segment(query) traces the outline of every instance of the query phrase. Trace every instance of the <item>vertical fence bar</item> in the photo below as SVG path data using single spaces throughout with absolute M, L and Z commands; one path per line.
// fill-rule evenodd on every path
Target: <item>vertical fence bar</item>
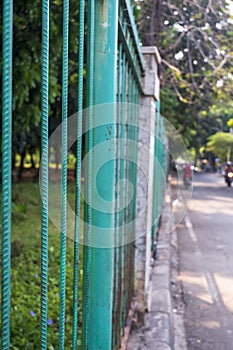
M 3 0 L 3 60 L 2 83 L 2 163 L 2 349 L 6 350 L 10 349 L 10 280 L 11 258 L 11 160 L 12 138 L 12 62 L 13 12 L 13 0 Z
M 85 10 L 85 0 L 80 0 L 79 9 L 79 55 L 78 59 L 79 63 L 78 74 L 78 104 L 77 119 L 78 117 L 77 126 L 77 131 L 76 168 L 76 190 L 75 221 L 75 226 L 74 249 L 74 265 L 73 288 L 73 318 L 72 341 L 72 349 L 75 350 L 77 347 L 78 325 L 78 286 L 79 264 L 79 246 L 80 224 L 80 217 L 81 195 L 81 167 L 82 145 L 82 120 L 83 98 L 83 77 L 84 55 L 84 32 Z
M 159 189 L 159 203 L 158 210 L 159 214 L 161 213 L 162 203 L 163 181 L 162 171 L 163 167 L 163 146 L 162 142 L 163 138 L 162 131 L 162 119 L 160 113 L 160 102 L 159 105 L 158 109 L 159 115 L 159 163 L 160 167 L 159 176 L 160 174 L 159 179 L 160 186 Z
M 120 198 L 121 194 L 119 186 L 116 192 L 116 212 L 115 216 L 116 234 L 116 245 L 114 259 L 114 283 L 113 294 L 114 292 L 113 301 L 113 330 L 112 334 L 113 338 L 113 349 L 119 348 L 120 344 L 120 308 L 119 308 L 121 297 L 121 244 L 120 211 L 119 212 L 120 204 Z M 121 152 L 121 117 L 122 107 L 121 103 L 122 93 L 122 86 L 121 82 L 122 74 L 122 44 L 118 44 L 118 55 L 117 78 L 117 139 L 120 139 L 117 143 L 116 170 L 116 184 L 115 186 L 119 184 L 120 179 L 121 165 L 121 158 L 120 160 Z
M 93 148 L 93 108 L 94 74 L 94 45 L 95 35 L 94 31 L 95 27 L 95 4 L 94 0 L 88 0 L 88 21 L 87 25 L 88 29 L 87 58 L 87 73 L 86 102 L 89 109 L 86 116 L 86 121 L 85 119 L 87 133 L 85 139 L 85 154 L 89 153 L 88 163 L 85 169 L 85 176 L 84 193 L 87 200 L 84 205 L 84 219 L 85 223 L 84 230 L 84 261 L 83 274 L 84 278 L 83 285 L 83 300 L 82 323 L 82 349 L 88 349 L 89 328 L 88 328 L 90 316 L 90 279 L 91 257 L 91 235 L 92 213 L 91 202 L 92 204 L 92 151 L 88 152 Z
M 127 173 L 127 180 L 132 186 L 132 162 L 128 160 L 128 159 L 132 159 L 132 147 L 130 142 L 132 139 L 132 82 L 132 68 L 130 64 L 128 66 L 128 106 L 127 125 L 127 129 L 128 133 L 127 137 L 127 165 L 126 169 Z M 126 251 L 126 257 L 125 261 L 126 269 L 126 280 L 127 282 L 126 297 L 125 323 L 126 321 L 129 308 L 130 290 L 131 278 L 132 278 L 130 269 L 131 253 L 131 242 L 126 245 L 127 250 Z M 129 230 L 130 236 L 132 233 L 132 200 L 130 201 L 129 193 L 127 188 L 127 223 L 129 223 Z M 128 31 L 127 33 L 128 37 L 130 37 Z
M 158 226 L 159 222 L 159 194 L 160 182 L 159 175 L 160 171 L 159 166 L 159 146 L 160 114 L 160 102 L 156 100 L 156 110 L 155 131 L 154 152 L 155 163 L 154 164 L 153 189 L 153 200 L 152 221 L 152 245 L 151 249 L 154 250 L 155 231 Z
M 42 88 L 41 95 L 42 99 L 41 124 L 41 151 L 42 155 L 41 172 L 41 185 L 42 207 L 42 212 L 41 255 L 41 326 L 40 324 L 41 350 L 47 350 L 47 329 L 48 295 L 48 156 L 49 152 L 48 147 L 48 100 L 49 78 L 49 0 L 43 0 L 42 3 Z
M 127 232 L 126 231 L 126 225 L 124 225 L 128 222 L 127 193 L 127 188 L 123 193 L 123 205 L 124 209 L 123 214 L 123 223 L 124 227 L 123 236 L 123 256 L 122 254 L 123 262 L 123 292 L 122 315 L 122 327 L 124 327 L 126 318 L 127 308 L 127 267 L 128 251 L 128 247 L 126 237 Z M 128 128 L 127 124 L 128 120 L 128 100 L 129 88 L 128 84 L 129 66 L 126 55 L 125 53 L 124 58 L 124 85 L 125 83 L 124 92 L 124 111 L 123 115 L 124 131 L 124 139 L 123 168 L 123 172 L 124 180 L 128 182 L 128 169 L 127 152 Z
M 67 211 L 67 144 L 67 127 L 68 105 L 68 42 L 69 14 L 69 0 L 64 0 L 63 5 L 63 51 L 62 74 L 62 157 L 61 180 L 61 220 L 60 243 L 60 315 L 59 319 L 60 323 L 59 332 L 59 349 L 62 350 L 64 349 L 65 337 L 65 314 L 66 280 L 66 239 Z
M 163 129 L 163 119 L 160 114 L 160 122 L 159 141 L 160 159 L 160 181 L 159 198 L 160 198 L 159 203 L 159 209 L 158 207 L 159 213 L 161 213 L 163 202 L 164 187 L 163 176 L 162 170 L 164 170 L 164 146 L 163 142 L 164 138 Z M 160 105 L 159 107 L 159 115 L 160 113 Z
M 124 189 L 123 180 L 125 180 L 125 137 L 126 133 L 125 122 L 125 114 L 126 92 L 126 54 L 123 50 L 122 59 L 122 76 L 121 80 L 122 88 L 122 95 L 121 100 L 122 104 L 121 121 L 121 147 L 120 156 L 121 154 L 120 175 L 121 182 L 120 189 L 120 202 L 121 210 L 120 214 L 121 236 L 122 243 L 121 250 L 121 290 L 122 296 L 121 294 L 120 309 L 120 327 L 119 334 L 124 325 L 124 312 L 125 284 L 124 280 L 125 276 L 124 270 L 125 256 L 125 248 L 124 244 L 125 232 L 124 219 L 125 221 L 125 211 L 124 207 L 125 203 L 125 193 Z
M 136 222 L 135 224 L 136 216 L 136 209 L 137 191 L 136 193 L 137 187 L 137 176 L 138 152 L 137 154 L 138 149 L 136 145 L 134 149 L 133 160 L 134 160 L 133 167 L 133 185 L 134 189 L 133 206 L 132 213 L 133 227 L 133 231 L 135 234 L 136 230 Z M 138 142 L 138 130 L 137 126 L 138 120 L 138 113 L 137 115 L 138 109 L 137 101 L 138 87 L 134 76 L 133 85 L 133 105 L 134 103 L 133 110 L 133 140 L 137 146 Z M 131 285 L 131 298 L 133 297 L 134 289 L 134 287 L 135 263 L 134 265 L 135 255 L 134 242 L 132 242 L 131 251 L 132 249 L 131 268 L 131 274 L 132 278 Z M 136 240 L 136 236 L 134 236 L 135 238 Z
M 125 77 L 125 55 L 123 51 L 122 43 L 119 43 L 119 49 L 120 61 L 119 59 L 120 71 L 119 81 L 120 87 L 120 95 L 118 101 L 120 104 L 120 113 L 119 118 L 120 128 L 119 155 L 120 159 L 119 166 L 120 170 L 119 177 L 120 184 L 119 193 L 119 209 L 120 207 L 119 216 L 119 261 L 118 270 L 119 275 L 118 296 L 118 301 L 117 308 L 118 316 L 117 321 L 118 321 L 116 338 L 117 340 L 115 345 L 120 347 L 121 338 L 122 320 L 122 311 L 123 289 L 123 249 L 122 245 L 123 243 L 123 236 L 124 232 L 123 231 L 123 203 L 124 197 L 123 199 L 124 188 L 123 184 L 124 176 L 124 158 L 123 160 L 124 152 L 124 131 L 125 127 L 124 120 L 124 109 L 125 89 L 124 85 Z
M 160 117 L 160 101 L 156 101 L 156 142 L 155 144 L 156 148 L 155 153 L 156 151 L 156 170 L 155 177 L 156 181 L 155 188 L 155 203 L 156 209 L 155 207 L 156 217 L 156 228 L 158 227 L 159 223 L 159 217 L 160 211 L 159 213 L 160 201 L 160 124 L 161 126 Z
M 112 310 L 113 288 L 113 272 L 114 248 L 101 248 L 91 247 L 90 292 L 90 314 L 87 325 L 88 343 L 86 348 L 91 349 L 112 349 Z M 112 103 L 116 102 L 116 83 L 117 61 L 117 27 L 118 1 L 104 0 L 106 1 L 95 1 L 95 10 L 94 35 L 95 39 L 94 56 L 94 60 L 93 64 L 95 81 L 93 87 L 94 105 L 105 103 Z M 104 157 L 110 155 L 113 160 L 116 155 L 116 151 L 112 139 L 116 134 L 115 130 L 116 114 L 115 106 L 112 106 L 108 124 L 99 127 L 93 131 L 94 146 L 103 142 L 107 142 L 105 154 L 101 155 Z M 101 176 L 97 179 L 93 177 L 92 181 L 96 181 L 96 188 L 107 194 L 107 200 L 111 202 L 114 209 L 115 162 L 108 162 L 101 171 Z M 101 213 L 92 208 L 92 222 L 98 227 L 108 227 L 110 230 L 114 228 L 115 215 L 113 210 L 109 213 Z M 94 151 L 93 156 L 93 174 L 96 174 L 98 166 Z M 92 239 L 95 240 L 95 231 L 92 229 Z M 113 243 L 115 237 L 111 237 Z M 108 133 L 111 128 L 111 135 Z M 93 119 L 95 117 L 93 111 Z M 93 201 L 95 204 L 95 197 Z

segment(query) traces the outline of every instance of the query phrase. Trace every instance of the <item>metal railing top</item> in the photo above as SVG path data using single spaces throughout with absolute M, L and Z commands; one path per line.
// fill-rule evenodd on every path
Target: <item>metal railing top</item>
M 129 24 L 129 29 L 131 32 L 134 44 L 134 46 L 136 50 L 140 66 L 141 70 L 141 72 L 144 72 L 145 68 L 144 67 L 144 61 L 142 53 L 140 49 L 140 47 L 141 47 L 136 24 L 132 9 L 132 4 L 131 6 L 130 0 L 122 0 L 122 1 L 126 8 L 127 16 L 129 21 L 128 26 Z

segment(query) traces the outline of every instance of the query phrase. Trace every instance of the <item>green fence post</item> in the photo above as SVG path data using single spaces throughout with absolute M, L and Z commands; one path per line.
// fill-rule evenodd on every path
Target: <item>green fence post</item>
M 90 152 L 88 163 L 85 168 L 85 172 L 84 193 L 88 203 L 84 202 L 84 220 L 86 224 L 84 228 L 85 242 L 83 254 L 83 297 L 82 304 L 83 302 L 82 319 L 82 349 L 88 349 L 89 328 L 90 308 L 90 277 L 91 255 L 90 239 L 91 237 L 92 211 L 91 205 L 92 203 L 92 181 L 93 165 L 92 152 Z M 94 30 L 95 26 L 95 0 L 87 0 L 88 5 L 87 14 L 88 12 L 87 24 L 88 29 L 87 38 L 87 72 L 86 103 L 89 110 L 86 116 L 85 123 L 89 130 L 88 131 L 85 138 L 85 153 L 92 149 L 93 145 L 93 116 L 92 111 L 94 91 L 94 48 L 95 34 Z
M 62 148 L 61 183 L 61 214 L 60 237 L 60 304 L 59 327 L 59 349 L 64 350 L 65 344 L 65 312 L 66 290 L 66 248 L 67 216 L 67 148 L 68 126 L 67 116 L 68 118 L 68 49 L 69 27 L 69 0 L 63 0 L 63 43 L 62 66 Z
M 159 145 L 159 169 L 160 167 L 159 174 L 159 202 L 158 213 L 161 214 L 163 202 L 163 197 L 164 187 L 163 176 L 164 162 L 163 158 L 164 148 L 163 140 L 164 142 L 163 133 L 163 118 L 161 117 L 160 110 L 160 103 L 158 100 L 157 104 L 158 104 L 159 122 L 159 137 L 158 141 Z
M 114 248 L 99 248 L 91 247 L 90 258 L 90 274 L 89 309 L 86 310 L 84 305 L 84 311 L 90 314 L 85 316 L 83 328 L 88 335 L 84 338 L 83 349 L 112 349 L 112 310 L 113 288 L 113 272 Z M 104 0 L 94 2 L 94 49 L 93 66 L 87 68 L 94 69 L 93 96 L 93 105 L 116 102 L 117 51 L 117 39 L 118 1 Z M 101 171 L 101 176 L 91 180 L 96 181 L 97 190 L 99 190 L 100 195 L 104 193 L 105 199 L 112 203 L 112 209 L 114 209 L 115 187 L 115 166 L 114 162 L 108 162 Z M 109 144 L 106 147 L 106 154 L 110 152 L 114 159 L 116 151 L 112 141 L 116 134 L 114 125 L 116 116 L 112 107 L 112 114 L 109 118 L 109 123 L 100 127 L 93 131 L 93 146 L 105 141 Z M 101 213 L 92 208 L 91 223 L 98 227 L 109 227 L 110 229 L 114 227 L 114 210 L 110 213 Z M 92 155 L 93 158 L 92 167 L 94 175 L 96 166 L 95 151 Z M 95 241 L 95 231 L 91 228 L 91 240 Z M 95 118 L 95 112 L 93 108 L 93 118 Z M 109 132 L 109 128 L 112 128 L 110 136 Z M 92 201 L 95 202 L 94 196 Z M 87 186 L 91 186 L 88 182 Z M 114 243 L 114 237 L 112 239 Z
M 13 1 L 9 0 L 5 0 L 3 3 L 3 60 L 2 83 L 2 162 L 2 350 L 10 350 L 10 280 L 11 258 L 11 162 L 12 116 L 12 39 Z
M 78 69 L 78 98 L 77 129 L 76 166 L 76 187 L 75 224 L 74 249 L 74 265 L 73 288 L 73 316 L 72 339 L 72 350 L 77 350 L 78 330 L 78 312 L 79 290 L 78 286 L 79 274 L 79 248 L 80 226 L 81 200 L 81 171 L 82 149 L 82 120 L 83 98 L 83 79 L 84 57 L 84 42 L 85 20 L 85 0 L 80 0 L 79 5 L 79 54 L 78 60 L 79 64 Z
M 160 101 L 156 101 L 156 113 L 155 130 L 155 134 L 154 153 L 155 161 L 154 165 L 154 169 L 153 190 L 153 200 L 152 221 L 152 250 L 154 250 L 155 229 L 156 230 L 157 229 L 159 222 L 159 197 L 160 181 L 159 156 L 160 158 L 159 149 L 159 144 L 160 122 Z
M 48 302 L 48 152 L 49 154 L 48 145 L 48 99 L 49 94 L 48 90 L 49 86 L 49 0 L 43 0 L 42 5 L 42 76 L 41 107 L 41 153 L 43 154 L 41 166 L 41 185 L 42 207 L 41 240 L 41 315 L 40 326 L 41 350 L 47 350 L 47 324 Z
M 126 110 L 125 112 L 126 92 L 126 81 L 127 71 L 126 54 L 123 50 L 122 61 L 122 76 L 121 80 L 122 90 L 121 103 L 122 101 L 121 122 L 121 139 L 120 154 L 121 158 L 120 163 L 120 181 L 121 179 L 120 188 L 120 207 L 124 208 L 125 201 L 124 194 L 123 180 L 125 177 L 125 162 L 126 164 L 125 155 L 125 136 L 126 132 L 125 123 L 125 118 Z M 121 246 L 121 292 L 122 293 L 120 303 L 120 330 L 122 330 L 124 326 L 124 318 L 125 296 L 125 271 L 124 267 L 125 259 L 125 246 Z M 125 227 L 123 226 L 125 214 L 125 210 L 121 209 L 120 216 L 120 237 L 123 245 L 125 234 Z
M 114 261 L 114 269 L 113 308 L 113 317 L 112 324 L 113 322 L 112 339 L 113 339 L 112 348 L 120 347 L 121 330 L 120 313 L 121 287 L 121 286 L 122 250 L 121 246 L 116 246 L 115 250 Z M 121 117 L 122 113 L 121 109 L 122 91 L 122 87 L 121 83 L 122 77 L 122 67 L 123 51 L 122 44 L 119 42 L 118 53 L 117 81 L 117 100 L 118 104 L 117 109 L 117 138 L 121 138 Z M 116 229 L 115 234 L 116 244 L 121 243 L 121 228 L 120 230 L 121 215 L 118 209 L 120 206 L 120 198 L 119 194 L 123 192 L 119 191 L 115 196 L 116 202 L 116 206 L 115 223 Z M 116 185 L 120 180 L 121 176 L 121 161 L 120 157 L 121 153 L 121 140 L 117 145 L 117 150 L 116 173 Z
M 163 205 L 163 201 L 166 187 L 166 181 L 164 184 L 164 178 L 167 179 L 166 178 L 165 158 L 165 144 L 164 146 L 165 138 L 164 121 L 163 117 L 161 117 L 161 151 L 161 164 L 163 171 L 161 182 L 162 182 L 162 187 L 161 192 L 162 190 L 162 194 L 161 209 Z M 163 179 L 163 175 L 164 177 Z
M 156 210 L 157 226 L 159 225 L 159 221 L 161 208 L 161 194 L 162 196 L 161 189 L 162 182 L 161 171 L 161 166 L 162 168 L 161 159 L 161 124 L 160 105 L 160 101 L 156 101 L 156 121 L 157 119 L 156 126 L 157 129 L 156 134 L 156 144 L 157 142 L 156 149 L 157 169 L 156 178 L 157 176 L 157 183 L 156 188 L 157 186 L 156 195 Z

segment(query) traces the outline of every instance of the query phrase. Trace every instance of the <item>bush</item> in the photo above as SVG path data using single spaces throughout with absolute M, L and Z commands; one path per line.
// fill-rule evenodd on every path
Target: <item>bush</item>
M 38 184 L 28 183 L 14 185 L 12 198 L 14 203 L 13 207 L 12 236 L 11 287 L 11 349 L 17 350 L 40 349 L 40 270 L 41 250 L 40 246 L 41 236 L 41 219 L 40 196 Z M 59 233 L 50 222 L 49 229 L 49 266 L 48 289 L 48 349 L 58 349 L 59 331 L 59 270 L 60 248 Z M 66 318 L 65 349 L 71 349 L 72 329 L 73 295 L 73 242 L 67 239 L 67 259 L 66 272 L 67 276 L 66 293 Z M 81 330 L 81 282 L 82 268 L 80 268 L 79 289 L 79 337 Z M 69 199 L 74 202 L 74 183 L 70 187 Z M 81 265 L 82 256 L 80 259 L 80 267 Z

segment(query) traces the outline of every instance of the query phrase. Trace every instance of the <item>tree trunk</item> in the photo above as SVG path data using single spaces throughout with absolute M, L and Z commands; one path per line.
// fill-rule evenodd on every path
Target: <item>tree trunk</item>
M 227 161 L 230 161 L 231 157 L 231 146 L 228 147 L 227 157 Z
M 140 30 L 143 41 L 143 45 L 146 46 L 152 46 L 156 44 L 157 33 L 160 31 L 161 11 L 161 0 L 150 0 L 143 6 L 143 10 L 141 16 L 141 21 Z
M 12 171 L 15 170 L 16 156 L 16 155 L 14 152 L 12 155 Z
M 35 163 L 33 158 L 33 154 L 31 153 L 30 152 L 31 165 L 31 169 L 35 169 Z
M 19 182 L 22 178 L 22 174 L 24 169 L 24 161 L 26 154 L 25 150 L 21 155 L 20 165 L 18 173 L 17 179 Z

